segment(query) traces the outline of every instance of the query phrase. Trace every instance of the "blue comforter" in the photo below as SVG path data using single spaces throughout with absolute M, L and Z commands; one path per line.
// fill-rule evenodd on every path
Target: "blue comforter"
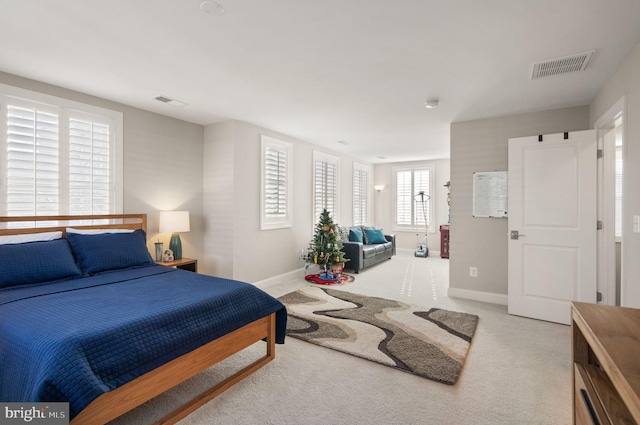
M 0 402 L 69 401 L 71 418 L 76 415 L 98 396 L 114 389 L 137 377 L 210 341 L 276 311 L 276 342 L 284 343 L 286 323 L 286 309 L 279 301 L 250 284 L 155 265 L 102 273 L 98 275 L 42 284 L 11 287 L 0 290 Z

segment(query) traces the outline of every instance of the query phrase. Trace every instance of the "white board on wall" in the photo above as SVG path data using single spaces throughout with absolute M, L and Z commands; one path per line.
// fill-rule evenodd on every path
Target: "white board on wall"
M 474 172 L 473 181 L 473 217 L 507 218 L 508 171 L 494 171 L 492 172 Z

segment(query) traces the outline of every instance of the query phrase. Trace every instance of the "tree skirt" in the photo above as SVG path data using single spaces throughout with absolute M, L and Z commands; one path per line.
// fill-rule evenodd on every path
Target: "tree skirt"
M 335 279 L 326 279 L 322 277 L 320 272 L 315 274 L 309 274 L 305 276 L 305 280 L 309 282 L 321 285 L 344 285 L 352 282 L 356 279 L 352 276 L 348 275 L 344 273 L 341 274 L 339 279 L 333 278 Z

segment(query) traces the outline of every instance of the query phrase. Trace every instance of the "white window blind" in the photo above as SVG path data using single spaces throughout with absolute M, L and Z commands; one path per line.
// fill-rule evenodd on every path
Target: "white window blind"
M 424 230 L 427 225 L 430 231 L 433 231 L 433 220 L 432 213 L 434 200 L 430 195 L 433 189 L 433 165 L 425 165 L 427 166 L 394 168 L 396 209 L 395 207 L 395 224 L 397 229 L 402 230 Z M 421 202 L 424 198 L 425 202 Z
M 122 114 L 100 108 L 0 84 L 0 177 L 6 187 L 6 194 L 0 194 L 0 214 L 7 215 L 109 214 L 122 212 Z
M 292 155 L 292 144 L 266 136 L 262 136 L 262 201 L 261 230 L 291 227 L 291 207 L 292 187 L 290 178 Z
M 6 181 L 6 190 L 5 211 L 7 215 L 57 215 L 59 210 L 59 136 L 58 115 L 41 107 L 29 106 L 7 105 L 6 112 Z
M 265 152 L 265 202 L 265 215 L 272 217 L 283 217 L 286 213 L 286 201 L 287 197 L 286 176 L 287 169 L 286 164 L 286 152 L 280 151 L 273 149 L 267 149 Z
M 323 210 L 326 209 L 332 216 L 334 223 L 338 222 L 337 216 L 338 210 L 338 166 L 339 162 L 338 158 L 329 155 L 314 151 L 314 166 L 313 170 L 314 174 L 314 225 L 317 223 Z
M 414 170 L 414 225 L 424 226 L 430 224 L 430 211 L 429 211 L 431 202 L 429 198 L 430 192 L 430 170 Z M 424 192 L 424 196 L 420 195 Z
M 413 198 L 412 173 L 409 169 L 408 171 L 398 171 L 396 174 L 396 224 L 400 226 L 409 226 L 413 224 Z
M 353 225 L 367 225 L 369 222 L 369 180 L 370 168 L 364 164 L 354 163 L 353 176 Z
M 108 125 L 90 120 L 72 117 L 68 120 L 69 130 L 69 155 L 68 159 L 69 197 L 69 214 L 108 214 L 111 210 L 111 199 L 110 194 L 111 182 L 110 163 L 111 159 L 110 150 L 110 129 Z

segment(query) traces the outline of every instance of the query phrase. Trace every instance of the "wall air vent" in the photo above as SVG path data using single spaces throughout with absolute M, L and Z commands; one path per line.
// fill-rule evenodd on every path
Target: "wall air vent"
M 187 105 L 185 103 L 172 99 L 162 95 L 161 95 L 154 97 L 154 99 L 164 103 L 179 107 Z
M 585 52 L 581 53 L 534 63 L 531 76 L 532 80 L 545 77 L 569 73 L 581 71 L 584 71 L 589 61 L 595 50 Z

